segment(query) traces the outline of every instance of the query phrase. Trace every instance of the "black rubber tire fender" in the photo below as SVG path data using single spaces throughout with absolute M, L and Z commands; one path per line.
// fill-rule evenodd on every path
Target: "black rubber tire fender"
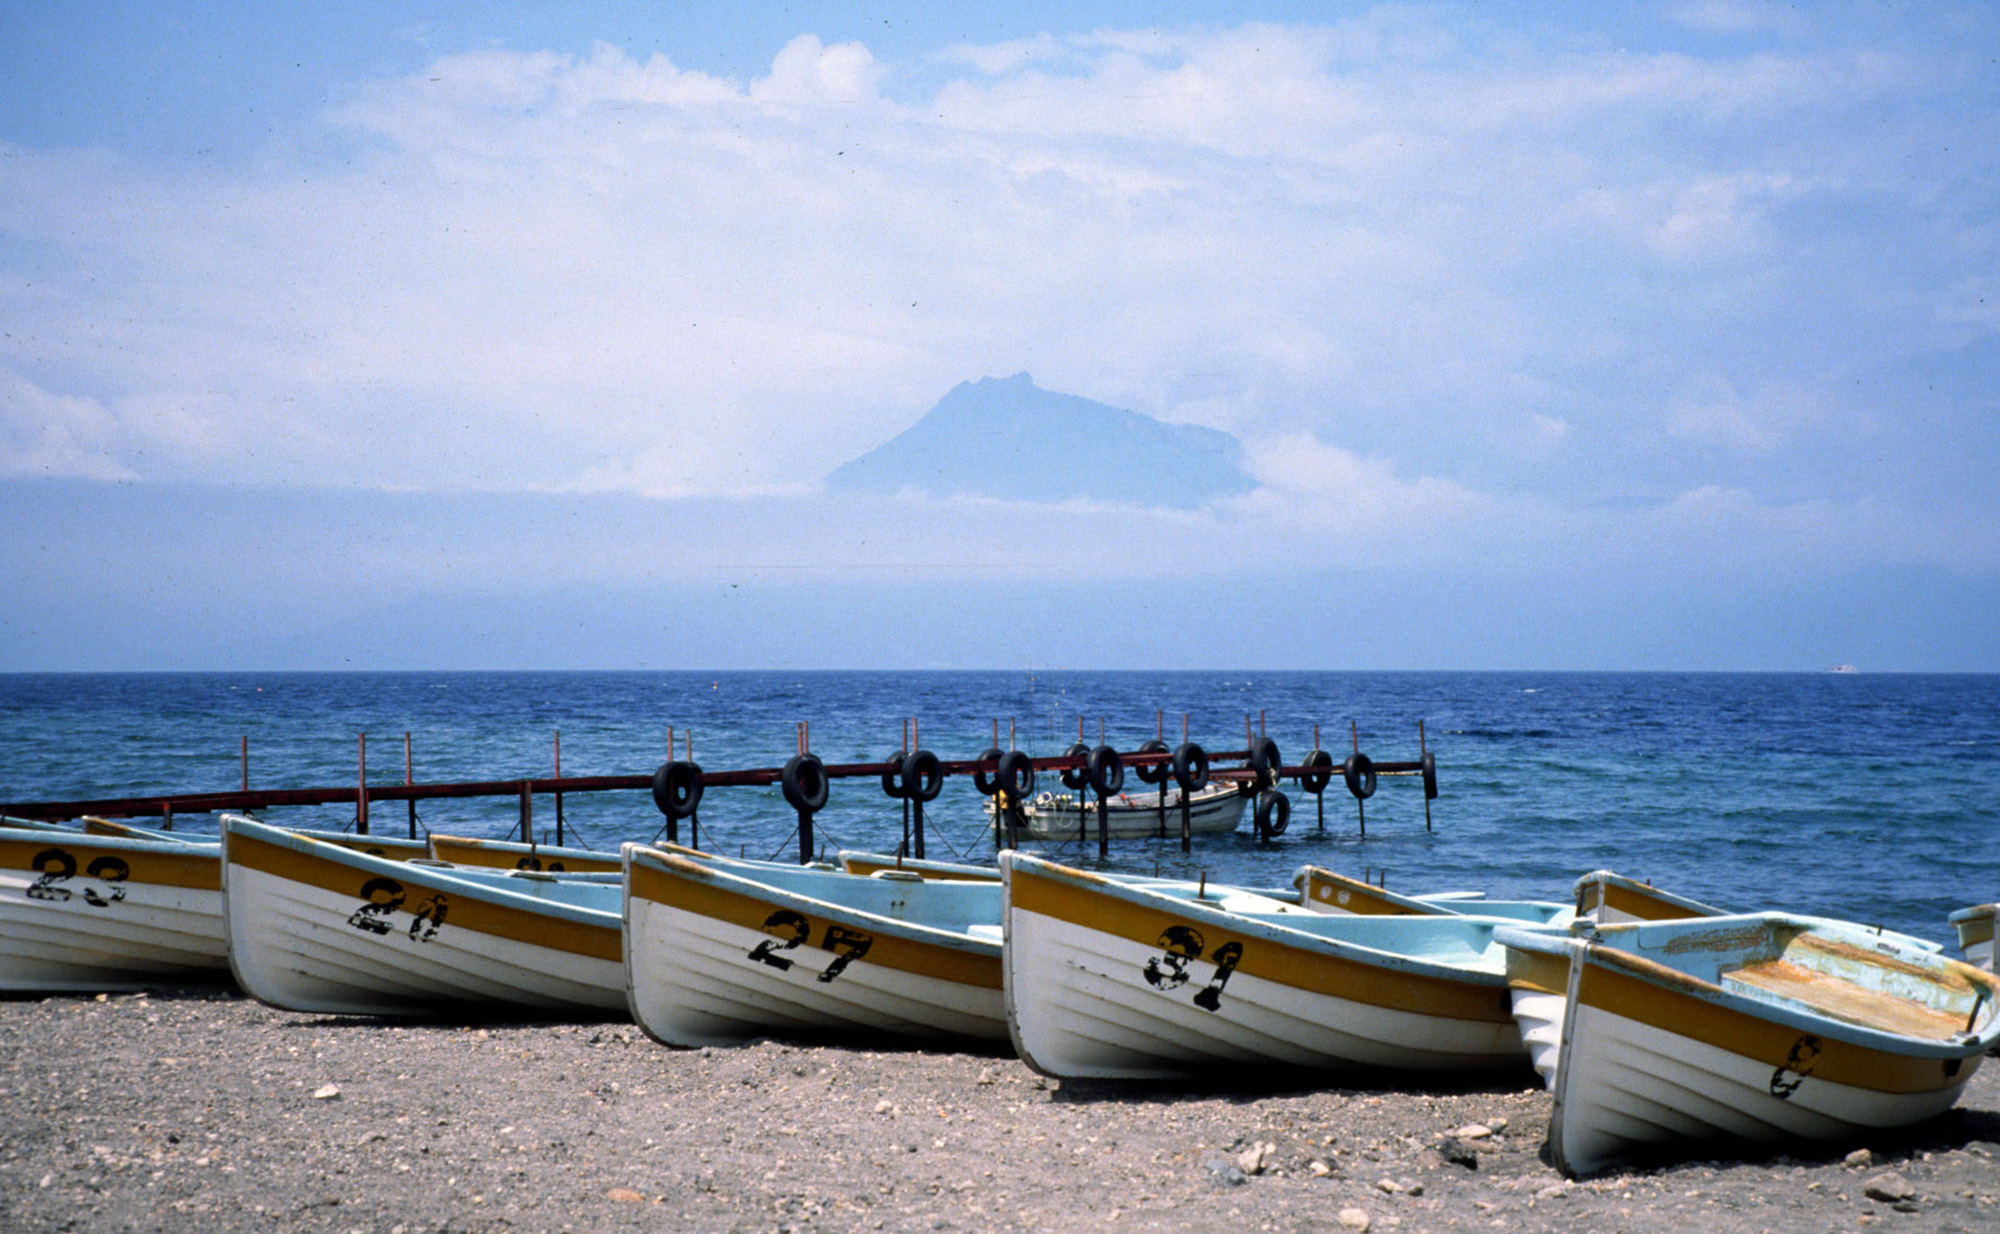
M 802 813 L 816 813 L 826 805 L 829 797 L 829 781 L 822 761 L 818 756 L 808 753 L 794 756 L 785 763 L 781 771 L 781 789 L 786 801 L 796 810 Z
M 936 753 L 919 748 L 908 755 L 903 764 L 902 782 L 909 800 L 927 803 L 937 798 L 941 791 L 944 779 L 941 760 Z
M 1105 797 L 1117 796 L 1122 790 L 1124 782 L 1124 764 L 1118 752 L 1109 745 L 1099 745 L 1089 752 L 1087 770 L 1087 780 L 1093 790 Z
M 1171 770 L 1169 762 L 1138 764 L 1133 767 L 1133 774 L 1142 783 L 1155 786 L 1162 785 L 1169 776 Z M 1167 753 L 1169 748 L 1161 739 L 1149 739 L 1138 747 L 1136 754 L 1156 754 Z
M 666 817 L 677 820 L 688 818 L 695 813 L 703 795 L 704 785 L 701 768 L 695 763 L 685 760 L 674 760 L 663 764 L 654 777 L 652 789 L 656 805 Z
M 883 792 L 890 798 L 900 800 L 909 797 L 906 771 L 907 751 L 899 749 L 885 759 L 885 769 L 881 774 L 880 781 Z
M 1036 775 L 1032 759 L 1025 751 L 1013 750 L 1001 755 L 996 778 L 999 791 L 1007 793 L 1010 800 L 1017 806 L 1024 805 L 1035 791 Z
M 1066 767 L 1060 771 L 1059 778 L 1064 787 L 1074 791 L 1081 791 L 1088 783 L 1087 759 L 1091 748 L 1081 741 L 1076 741 L 1065 751 L 1064 758 L 1083 758 L 1087 763 L 1072 768 Z
M 974 787 L 982 795 L 990 798 L 1000 789 L 996 772 L 988 772 L 982 768 L 974 772 Z M 980 754 L 977 761 L 981 763 L 998 762 L 1003 756 L 1004 752 L 997 747 L 990 747 Z
M 1260 736 L 1250 745 L 1249 764 L 1257 774 L 1260 787 L 1268 787 L 1276 782 L 1278 772 L 1282 765 L 1282 760 L 1277 742 L 1268 736 Z
M 1438 787 L 1434 753 L 1426 751 L 1421 755 L 1420 764 L 1424 795 L 1427 800 L 1438 798 Z
M 1290 814 L 1290 800 L 1284 793 L 1274 790 L 1267 790 L 1259 794 L 1254 808 L 1254 821 L 1258 835 L 1265 838 L 1273 838 L 1284 834 L 1288 827 Z
M 1342 768 L 1342 774 L 1348 790 L 1356 799 L 1364 800 L 1374 795 L 1377 788 L 1377 773 L 1371 758 L 1363 753 L 1354 753 L 1346 759 Z
M 1209 782 L 1209 760 L 1206 752 L 1198 743 L 1188 742 L 1177 747 L 1173 752 L 1171 767 L 1174 780 L 1184 793 L 1191 794 L 1205 788 Z
M 1303 791 L 1316 795 L 1322 794 L 1331 783 L 1334 764 L 1331 754 L 1323 749 L 1315 749 L 1308 754 L 1302 764 L 1303 768 L 1297 781 Z

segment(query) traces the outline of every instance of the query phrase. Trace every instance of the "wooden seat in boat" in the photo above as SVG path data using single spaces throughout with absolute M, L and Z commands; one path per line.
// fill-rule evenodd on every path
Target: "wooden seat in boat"
M 1914 1001 L 1867 988 L 1847 980 L 1780 959 L 1747 965 L 1721 975 L 1724 987 L 1751 988 L 1790 1001 L 1812 1011 L 1846 1023 L 1920 1039 L 1947 1040 L 1966 1029 L 1966 1016 L 1932 1008 Z

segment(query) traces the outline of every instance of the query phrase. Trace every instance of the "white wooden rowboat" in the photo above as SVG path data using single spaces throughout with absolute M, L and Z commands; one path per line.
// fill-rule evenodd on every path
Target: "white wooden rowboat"
M 1948 921 L 1955 929 L 1961 950 L 1967 962 L 1990 971 L 1995 970 L 1995 927 L 1996 913 L 2000 913 L 2000 904 L 1990 903 L 1958 910 L 1949 916 Z
M 422 861 L 398 862 L 269 827 L 239 816 L 223 815 L 223 866 L 230 964 L 245 991 L 288 1011 L 396 1016 L 531 1009 L 549 1013 L 599 1015 L 622 1012 L 625 1002 L 616 876 L 471 871 Z
M 1447 892 L 1413 896 L 1402 894 L 1310 864 L 1297 870 L 1292 881 L 1299 903 L 1317 912 L 1339 915 L 1376 916 L 1459 916 L 1502 917 L 1539 925 L 1566 925 L 1576 915 L 1567 904 L 1554 902 L 1488 900 L 1479 892 Z
M 1606 925 L 1640 921 L 1665 920 L 1724 915 L 1728 910 L 1703 903 L 1607 870 L 1596 870 L 1579 878 L 1574 889 L 1576 916 Z
M 1109 799 L 1104 815 L 1110 839 L 1180 836 L 1182 794 L 1178 787 L 1168 786 L 1155 791 L 1119 794 Z M 1023 836 L 1038 840 L 1096 840 L 1099 826 L 1095 794 L 1085 792 L 1081 811 L 1075 795 L 1046 791 L 1036 794 L 1023 808 Z M 1187 799 L 1190 834 L 1215 834 L 1237 831 L 1250 798 L 1233 783 L 1216 783 L 1194 793 Z M 989 818 L 995 810 L 990 800 L 986 807 Z
M 322 829 L 291 828 L 292 833 L 380 856 L 403 860 L 429 856 L 426 841 L 376 834 L 360 834 Z M 220 844 L 220 835 L 160 829 L 87 815 L 81 822 L 86 834 L 109 836 L 169 843 L 214 846 Z
M 1000 876 L 998 867 L 899 857 L 894 855 L 842 850 L 837 857 L 840 868 L 848 873 L 866 876 L 885 870 L 913 872 L 928 880 L 966 880 L 998 883 Z
M 626 844 L 625 952 L 632 1017 L 655 1039 L 680 1048 L 719 1044 L 776 1033 L 823 1032 L 1005 1040 L 1006 1030 L 1001 993 L 1000 887 L 991 881 L 929 881 L 908 872 L 861 877 L 822 869 L 769 867 L 714 861 Z
M 1552 950 L 1547 938 L 1539 948 L 1508 948 L 1509 989 L 1515 1015 L 1538 1075 L 1553 1089 L 1563 1033 L 1569 960 L 1569 949 Z M 1725 916 L 1729 910 L 1697 901 L 1609 871 L 1599 870 L 1582 876 L 1575 885 L 1576 930 L 1585 931 L 1591 926 Z M 1939 950 L 1935 942 L 1878 930 L 1874 934 L 1922 950 Z
M 1124 883 L 1017 853 L 1005 853 L 1005 977 L 1010 1030 L 1019 1054 L 1037 1070 L 1059 1077 L 1122 1079 L 1195 1077 L 1249 1068 L 1349 1070 L 1374 1067 L 1438 1072 L 1506 1068 L 1526 1061 L 1507 1000 L 1503 954 L 1491 937 L 1500 920 L 1457 915 L 1333 916 L 1252 893 L 1179 884 Z
M 462 866 L 502 869 L 538 870 L 556 873 L 610 873 L 623 871 L 618 853 L 561 846 L 531 844 L 505 840 L 461 837 L 432 832 L 428 841 L 428 855 L 434 859 Z
M 1501 932 L 1508 945 L 1568 960 L 1561 1048 L 1555 1072 L 1550 1144 L 1553 1161 L 1567 1174 L 1578 1177 L 1654 1153 L 1699 1150 L 1712 1156 L 1717 1141 L 1837 1140 L 1921 1121 L 1949 1108 L 2000 1034 L 2000 986 L 1991 974 L 1863 927 L 1784 914 L 1754 914 L 1599 927 L 1566 939 Z
M 73 829 L 0 827 L 0 990 L 60 992 L 137 989 L 188 979 L 217 980 L 227 976 L 219 861 L 215 849 L 91 835 Z

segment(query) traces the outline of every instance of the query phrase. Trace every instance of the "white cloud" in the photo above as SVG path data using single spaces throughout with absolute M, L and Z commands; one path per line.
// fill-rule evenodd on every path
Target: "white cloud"
M 1782 448 L 1797 435 L 1823 429 L 1831 419 L 1819 396 L 1808 390 L 1783 386 L 1764 387 L 1747 396 L 1725 377 L 1711 372 L 1694 374 L 1666 403 L 1666 429 L 1669 437 L 1698 445 L 1770 455 Z
M 1050 34 L 1045 33 L 1029 38 L 982 45 L 958 44 L 936 53 L 934 58 L 942 63 L 968 65 L 984 76 L 993 77 L 1019 70 L 1031 64 L 1058 63 L 1068 58 L 1070 54 L 1064 42 Z
M 1946 324 L 1901 309 L 1956 284 L 1943 316 L 1984 320 L 1974 284 L 1937 276 L 1927 225 L 1900 219 L 1904 147 L 1847 117 L 1885 97 L 1914 109 L 1946 74 L 1913 75 L 1904 55 L 1816 42 L 1734 57 L 1605 50 L 1610 40 L 1535 35 L 1387 7 L 1329 26 L 1095 32 L 938 52 L 951 78 L 925 99 L 884 97 L 889 71 L 865 46 L 799 35 L 747 83 L 598 45 L 586 57 L 493 51 L 444 56 L 411 77 L 361 85 L 300 148 L 339 151 L 231 169 L 160 168 L 107 152 L 1 150 L 0 359 L 67 412 L 56 435 L 10 428 L 11 453 L 124 475 L 451 488 L 626 490 L 656 496 L 791 493 L 902 428 L 959 379 L 1026 368 L 1052 387 L 1289 446 L 1259 456 L 1276 517 L 1391 519 L 1404 510 L 1473 522 L 1515 482 L 1531 488 L 1539 466 L 1651 468 L 1660 457 L 1608 459 L 1601 443 L 1647 437 L 1719 448 L 1677 452 L 1662 485 L 1698 488 L 1727 450 L 1831 449 L 1799 425 L 1838 420 L 1826 364 L 1905 355 Z M 1820 247 L 1842 241 L 1891 249 L 1908 268 L 1898 284 L 1820 264 Z M 1605 396 L 1606 373 L 1646 386 L 1648 398 Z M 1721 386 L 1674 384 L 1705 369 L 1732 374 Z M 1850 303 L 1854 325 L 1818 309 Z
M 752 83 L 749 97 L 763 104 L 852 104 L 874 99 L 881 72 L 864 44 L 849 42 L 826 48 L 816 36 L 808 34 L 795 37 L 774 59 L 771 74 Z
M 1770 0 L 1677 0 L 1662 6 L 1661 13 L 1668 19 L 1699 30 L 1735 34 L 1766 30 L 1796 29 L 1806 19 L 1794 4 L 1775 3 Z
M 116 419 L 94 399 L 53 395 L 15 374 L 0 370 L 0 476 L 71 477 L 101 480 L 130 480 L 136 475 L 110 455 L 109 447 L 117 434 Z

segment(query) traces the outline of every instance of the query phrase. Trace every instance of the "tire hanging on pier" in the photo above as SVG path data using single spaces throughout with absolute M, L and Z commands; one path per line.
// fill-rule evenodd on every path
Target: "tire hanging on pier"
M 1136 764 L 1133 769 L 1134 774 L 1141 783 L 1156 786 L 1163 785 L 1170 773 L 1170 765 L 1165 762 Z M 1169 748 L 1163 741 L 1156 738 L 1147 740 L 1140 745 L 1135 753 L 1143 755 L 1162 754 L 1167 753 Z
M 1001 755 L 996 777 L 998 791 L 1006 793 L 1010 801 L 1017 807 L 1025 804 L 1035 791 L 1036 774 L 1032 759 L 1025 751 L 1013 750 Z
M 1323 749 L 1315 749 L 1306 756 L 1302 765 L 1304 769 L 1298 777 L 1298 784 L 1302 790 L 1316 796 L 1322 794 L 1331 783 L 1334 764 L 1331 754 Z
M 1116 795 L 1122 791 L 1124 780 L 1124 767 L 1121 756 L 1111 745 L 1100 745 L 1089 752 L 1086 770 L 1088 785 L 1104 798 Z
M 1172 756 L 1172 774 L 1177 785 L 1187 794 L 1192 794 L 1206 787 L 1210 779 L 1208 755 L 1198 743 L 1188 742 L 1176 747 Z
M 691 761 L 675 760 L 663 764 L 655 774 L 652 789 L 655 804 L 666 817 L 677 821 L 694 815 L 703 796 L 704 786 L 701 768 Z
M 880 781 L 882 789 L 886 795 L 892 799 L 901 800 L 909 797 L 906 767 L 907 751 L 899 750 L 892 753 L 885 761 L 885 769 L 881 774 Z
M 1357 800 L 1365 800 L 1376 792 L 1378 776 L 1371 758 L 1363 753 L 1356 753 L 1349 756 L 1342 766 L 1342 776 L 1349 791 Z
M 1270 839 L 1284 834 L 1288 827 L 1290 812 L 1290 800 L 1283 792 L 1267 790 L 1258 794 L 1253 815 L 1256 833 L 1263 839 Z
M 1257 784 L 1260 789 L 1267 789 L 1276 783 L 1278 772 L 1283 764 L 1277 743 L 1272 737 L 1262 736 L 1251 744 L 1249 755 L 1249 764 L 1257 776 Z
M 1064 767 L 1059 774 L 1059 778 L 1064 787 L 1079 793 L 1088 783 L 1086 764 L 1073 767 Z M 1065 751 L 1064 758 L 1088 759 L 1091 748 L 1081 741 L 1076 741 Z
M 1000 786 L 995 772 L 990 772 L 982 768 L 974 772 L 974 787 L 982 796 L 991 797 L 998 791 Z M 1004 752 L 997 747 L 990 747 L 980 754 L 977 761 L 981 763 L 997 762 L 1003 758 Z
M 909 754 L 903 763 L 902 780 L 905 795 L 912 801 L 927 803 L 937 798 L 943 785 L 942 763 L 938 755 L 928 750 L 920 749 Z
M 781 773 L 781 789 L 785 799 L 794 809 L 804 814 L 815 814 L 826 805 L 829 798 L 829 781 L 822 761 L 815 755 L 809 753 L 794 756 L 784 764 Z

